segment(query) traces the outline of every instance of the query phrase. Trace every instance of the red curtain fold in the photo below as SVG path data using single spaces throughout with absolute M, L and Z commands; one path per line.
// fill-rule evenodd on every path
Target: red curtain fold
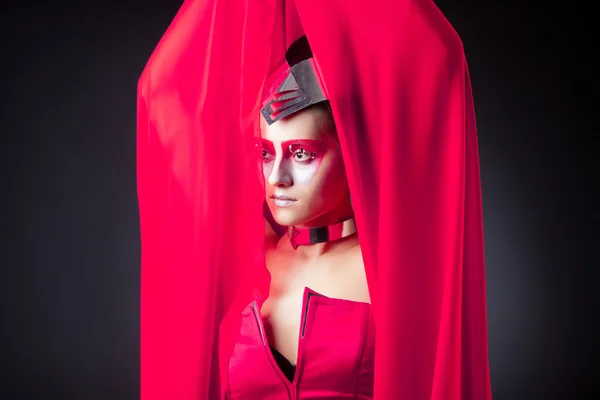
M 469 77 L 461 40 L 431 0 L 363 2 L 293 0 L 186 0 L 150 59 L 139 81 L 138 112 L 138 180 L 142 242 L 141 395 L 142 399 L 219 399 L 226 379 L 227 359 L 236 325 L 236 317 L 254 290 L 265 294 L 270 280 L 264 265 L 264 226 L 261 177 L 252 145 L 257 132 L 258 112 L 265 79 L 283 63 L 285 48 L 301 35 L 306 33 L 328 91 L 344 158 L 376 321 L 375 399 L 484 400 L 491 399 L 487 347 L 481 194 L 475 121 Z

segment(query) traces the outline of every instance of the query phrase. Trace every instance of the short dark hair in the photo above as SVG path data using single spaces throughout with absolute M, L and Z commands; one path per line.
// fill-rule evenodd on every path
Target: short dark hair
M 318 116 L 313 113 L 315 116 L 315 122 L 318 126 L 320 131 L 323 131 L 327 133 L 332 134 L 337 136 L 337 130 L 335 122 L 329 101 L 324 101 L 313 105 L 305 109 L 322 113 Z

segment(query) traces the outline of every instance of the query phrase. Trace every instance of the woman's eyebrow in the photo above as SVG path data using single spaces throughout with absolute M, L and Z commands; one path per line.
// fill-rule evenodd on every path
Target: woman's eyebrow
M 327 147 L 325 140 L 313 139 L 299 139 L 297 140 L 289 140 L 282 143 L 282 148 L 284 151 L 288 149 L 292 150 L 293 149 L 303 148 L 309 151 L 314 151 L 318 152 L 325 151 Z
M 302 145 L 311 146 L 318 145 L 324 142 L 322 141 L 324 140 L 316 139 L 296 139 L 294 140 L 290 140 L 282 142 L 283 147 L 284 146 L 295 145 Z
M 266 139 L 262 139 L 262 146 L 268 150 L 272 152 L 273 152 L 275 148 L 273 142 Z

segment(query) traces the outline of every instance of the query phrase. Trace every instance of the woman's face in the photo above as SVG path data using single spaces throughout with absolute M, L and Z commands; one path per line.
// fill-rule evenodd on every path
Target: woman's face
M 311 227 L 325 226 L 336 222 L 343 215 L 339 215 L 339 209 L 348 199 L 349 191 L 341 151 L 337 143 L 334 127 L 326 110 L 313 107 L 278 121 L 269 126 L 261 119 L 262 161 L 265 183 L 266 199 L 273 217 L 277 223 L 284 226 Z

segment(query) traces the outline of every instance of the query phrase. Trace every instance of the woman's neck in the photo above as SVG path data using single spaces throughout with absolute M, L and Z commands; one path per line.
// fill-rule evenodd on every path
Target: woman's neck
M 341 221 L 344 221 L 352 217 L 354 214 L 353 209 L 349 197 L 347 197 L 341 204 L 333 209 L 333 210 L 322 215 L 303 224 L 295 225 L 296 228 L 304 229 L 307 228 L 316 228 L 323 227 L 335 224 Z

